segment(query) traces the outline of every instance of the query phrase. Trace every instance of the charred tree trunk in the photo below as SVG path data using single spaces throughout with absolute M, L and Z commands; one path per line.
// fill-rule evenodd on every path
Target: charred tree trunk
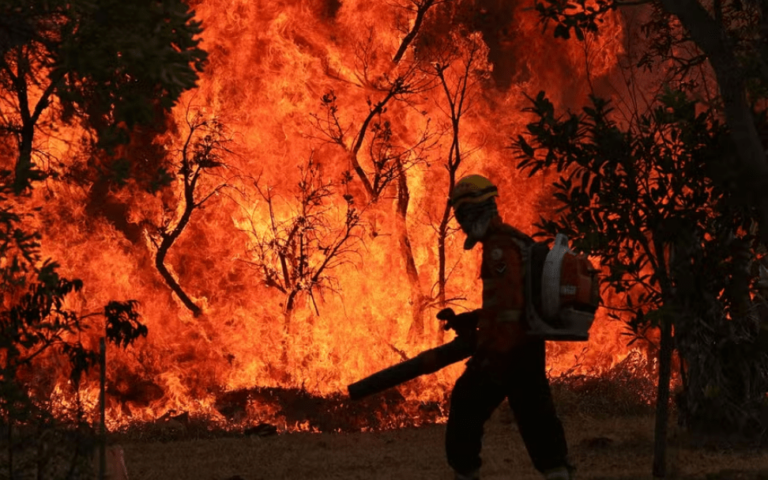
M 447 281 L 446 274 L 446 244 L 448 223 L 450 218 L 450 206 L 446 205 L 442 219 L 438 229 L 438 259 L 439 263 L 438 270 L 438 301 L 441 308 L 445 308 L 446 304 L 446 285 Z M 442 327 L 438 327 L 436 335 L 438 344 L 444 342 L 445 332 Z M 453 188 L 453 182 L 451 182 L 450 192 Z
M 450 207 L 448 204 L 444 210 L 444 212 L 438 230 L 438 259 L 439 263 L 438 270 L 438 301 L 442 309 L 445 306 L 446 302 L 446 244 L 448 224 L 450 217 Z M 450 191 L 453 186 L 451 185 Z
M 13 417 L 9 413 L 8 417 L 7 434 L 7 440 L 8 444 L 7 451 L 8 462 L 7 460 L 8 472 L 8 478 L 14 478 L 14 450 L 15 450 L 13 442 L 14 441 L 13 432 Z
M 420 29 L 427 11 L 433 6 L 435 0 L 422 0 L 422 2 L 417 5 L 417 14 L 412 28 L 404 38 L 400 46 L 393 59 L 393 63 L 399 63 L 409 46 L 416 37 Z
M 438 253 L 439 261 L 438 284 L 438 298 L 441 308 L 445 308 L 446 300 L 446 257 L 445 246 L 448 233 L 448 225 L 452 208 L 448 202 L 446 204 L 438 231 Z M 447 168 L 449 175 L 449 179 L 448 198 L 452 194 L 456 180 L 456 173 L 461 163 L 460 145 L 459 140 L 460 113 L 452 113 L 452 121 L 453 137 L 451 146 L 449 151 Z M 452 105 L 452 111 L 456 109 Z M 440 328 L 440 332 L 444 331 Z
M 366 193 L 368 197 L 368 203 L 377 203 L 379 192 L 375 191 L 372 184 L 357 158 L 362 147 L 367 133 L 373 119 L 384 111 L 387 103 L 397 95 L 402 85 L 397 83 L 390 88 L 386 96 L 372 108 L 360 128 L 351 147 L 348 149 L 348 153 L 350 164 L 363 184 Z M 341 145 L 347 148 L 341 140 Z
M 63 77 L 63 73 L 53 73 L 47 86 L 43 89 L 37 78 L 40 72 L 36 72 L 32 56 L 32 51 L 21 46 L 15 46 L 2 53 L 0 57 L 0 69 L 5 71 L 11 81 L 10 90 L 16 97 L 21 126 L 12 126 L 11 131 L 17 134 L 19 153 L 14 169 L 14 176 L 13 185 L 15 194 L 19 195 L 30 186 L 30 182 L 44 178 L 43 173 L 35 169 L 32 159 L 33 145 L 36 126 L 43 112 L 50 104 L 50 99 Z M 29 91 L 29 84 L 41 87 L 42 91 L 34 106 L 30 100 Z M 10 57 L 15 57 L 11 64 L 5 59 Z M 40 78 L 48 75 L 40 75 Z
M 398 186 L 397 215 L 396 219 L 398 228 L 400 251 L 404 261 L 411 292 L 412 320 L 408 336 L 409 340 L 414 340 L 421 337 L 424 332 L 424 314 L 425 298 L 422 291 L 417 267 L 415 262 L 407 228 L 407 212 L 410 200 L 410 195 L 404 170 L 400 161 L 398 159 Z
M 450 204 L 446 203 L 442 218 L 438 230 L 438 259 L 439 263 L 438 272 L 438 300 L 441 308 L 445 308 L 447 299 L 446 294 L 446 285 L 447 281 L 446 268 L 446 242 L 448 234 L 448 225 L 452 208 Z M 453 140 L 450 148 L 447 168 L 449 175 L 449 180 L 448 197 L 452 194 L 456 181 L 456 173 L 460 165 L 461 161 L 459 138 L 459 126 L 460 116 L 455 114 L 452 119 L 453 133 Z M 437 329 L 437 339 L 440 344 L 444 341 L 445 332 L 442 327 Z
M 669 409 L 671 366 L 673 343 L 671 319 L 664 319 L 661 328 L 661 338 L 659 356 L 659 378 L 657 396 L 654 447 L 653 472 L 654 477 L 661 478 L 666 477 L 667 440 Z
M 176 294 L 185 306 L 197 317 L 202 313 L 202 309 L 193 302 L 191 298 L 187 295 L 165 265 L 165 259 L 169 250 L 187 226 L 194 210 L 200 207 L 223 188 L 227 186 L 226 183 L 221 184 L 197 201 L 194 196 L 201 176 L 205 170 L 215 168 L 223 165 L 220 160 L 221 152 L 227 151 L 223 145 L 221 124 L 215 120 L 209 121 L 202 118 L 199 113 L 194 121 L 187 120 L 189 131 L 182 149 L 179 175 L 183 182 L 183 213 L 176 224 L 172 229 L 169 223 L 158 229 L 161 240 L 157 247 L 157 253 L 155 259 L 155 266 L 172 291 Z M 205 134 L 196 139 L 197 130 L 202 130 Z
M 19 158 L 16 164 L 14 180 L 14 190 L 17 195 L 22 193 L 27 184 L 33 167 L 32 158 L 32 151 L 34 135 L 34 125 L 27 119 L 24 123 L 21 129 L 21 140 L 19 146 Z
M 33 168 L 32 159 L 32 151 L 36 119 L 30 109 L 29 99 L 26 80 L 28 71 L 24 68 L 29 66 L 29 58 L 23 55 L 23 49 L 19 47 L 16 61 L 17 65 L 17 71 L 15 76 L 7 64 L 4 65 L 14 82 L 14 87 L 19 105 L 19 112 L 22 124 L 19 133 L 19 156 L 15 165 L 14 190 L 17 195 L 21 194 L 28 184 L 29 176 Z
M 55 87 L 59 83 L 60 77 L 53 80 L 43 92 L 35 105 L 34 109 L 30 108 L 26 79 L 27 73 L 20 64 L 18 74 L 15 78 L 14 86 L 19 104 L 19 112 L 22 124 L 19 130 L 19 155 L 14 170 L 14 191 L 18 196 L 29 186 L 31 181 L 43 179 L 42 172 L 35 170 L 32 158 L 35 128 L 42 113 L 48 106 Z M 28 66 L 29 59 L 24 59 L 21 63 Z M 12 73 L 6 65 L 7 72 Z
M 290 329 L 292 316 L 295 306 L 296 299 L 298 294 L 298 290 L 292 289 L 286 298 L 286 301 L 284 309 L 285 315 L 285 320 L 284 329 L 286 333 L 290 333 L 289 330 Z
M 675 258 L 675 250 L 674 245 L 669 245 L 669 258 L 665 258 L 666 247 L 659 239 L 653 242 L 658 268 L 657 273 L 662 294 L 663 305 L 667 310 L 661 319 L 660 332 L 661 336 L 659 354 L 659 375 L 656 402 L 654 444 L 654 454 L 652 470 L 654 478 L 662 478 L 666 476 L 667 453 L 667 441 L 669 412 L 670 386 L 672 355 L 674 346 L 672 334 L 673 323 L 676 319 L 670 312 L 676 301 L 673 283 L 674 276 L 673 269 Z
M 180 230 L 178 225 L 171 234 L 164 237 L 158 249 L 155 260 L 155 265 L 158 271 L 164 279 L 166 283 L 188 309 L 197 317 L 202 313 L 202 309 L 193 302 L 191 298 L 187 295 L 178 282 L 165 266 L 165 258 L 170 248 L 183 229 L 183 225 Z M 175 236 L 171 235 L 178 230 L 178 232 Z
M 733 266 L 733 270 L 730 287 L 732 290 L 730 294 L 733 300 L 733 305 L 732 318 L 741 320 L 747 316 L 752 307 L 752 299 L 750 293 L 750 265 L 752 262 L 753 256 L 748 243 L 742 240 L 738 239 L 734 237 L 730 246 L 732 252 Z
M 289 353 L 290 349 L 289 340 L 292 336 L 291 328 L 293 323 L 292 319 L 294 312 L 294 307 L 296 295 L 296 291 L 292 291 L 286 299 L 286 302 L 283 314 L 284 316 L 284 327 L 280 349 L 280 359 L 278 371 L 279 380 L 286 383 L 291 383 L 291 375 L 289 365 Z
M 687 29 L 696 45 L 705 53 L 715 73 L 723 101 L 726 120 L 743 170 L 742 180 L 753 194 L 760 213 L 760 236 L 763 243 L 768 243 L 768 165 L 764 149 L 747 98 L 744 74 L 738 63 L 734 50 L 734 43 L 722 24 L 712 17 L 697 0 L 662 0 L 663 7 L 678 18 L 683 26 Z
M 194 190 L 198 178 L 199 170 L 193 175 L 192 180 L 188 180 L 188 173 L 189 166 L 185 165 L 181 170 L 185 176 L 184 199 L 184 211 L 176 226 L 169 232 L 161 232 L 161 241 L 159 245 L 155 259 L 155 266 L 167 284 L 183 303 L 193 314 L 196 317 L 202 313 L 202 309 L 194 303 L 190 297 L 186 294 L 178 282 L 168 270 L 164 262 L 169 250 L 181 234 L 189 222 L 192 213 L 196 205 L 194 199 Z

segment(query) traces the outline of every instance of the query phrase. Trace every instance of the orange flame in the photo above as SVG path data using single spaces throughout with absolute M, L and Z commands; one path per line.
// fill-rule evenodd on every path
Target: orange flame
M 166 194 L 151 195 L 133 184 L 123 190 L 104 193 L 58 184 L 51 188 L 67 205 L 49 213 L 67 227 L 45 231 L 46 254 L 62 262 L 65 273 L 84 279 L 83 309 L 94 309 L 112 299 L 138 298 L 150 337 L 126 352 L 110 351 L 108 360 L 110 428 L 159 418 L 171 411 L 193 413 L 224 421 L 215 403 L 222 393 L 257 387 L 293 388 L 324 396 L 343 391 L 346 385 L 438 343 L 437 304 L 424 311 L 424 334 L 411 336 L 413 287 L 433 295 L 438 265 L 436 227 L 445 205 L 449 179 L 443 166 L 451 144 L 450 132 L 435 138 L 436 145 L 405 173 L 410 196 L 406 226 L 418 276 L 416 285 L 409 279 L 398 236 L 396 181 L 361 215 L 366 227 L 359 241 L 329 273 L 333 282 L 300 298 L 290 315 L 286 315 L 286 294 L 266 284 L 263 270 L 254 267 L 256 241 L 272 229 L 269 205 L 254 189 L 254 181 L 274 194 L 272 215 L 278 223 L 295 218 L 300 170 L 311 154 L 318 164 L 320 181 L 338 181 L 350 167 L 349 151 L 356 130 L 387 92 L 376 88 L 414 63 L 413 45 L 398 66 L 390 61 L 415 21 L 414 2 L 307 0 L 280 1 L 205 0 L 193 3 L 205 27 L 203 47 L 210 53 L 210 62 L 197 90 L 189 92 L 174 111 L 174 127 L 156 141 L 175 162 L 186 134 L 190 110 L 221 121 L 227 127 L 230 151 L 223 166 L 202 177 L 200 195 L 226 181 L 228 185 L 197 210 L 164 261 L 183 289 L 205 313 L 194 318 L 155 270 L 151 225 L 179 222 L 183 184 L 177 180 Z M 599 37 L 591 37 L 587 53 L 578 41 L 555 41 L 522 2 L 498 2 L 508 23 L 485 25 L 473 37 L 482 47 L 477 69 L 487 69 L 486 79 L 479 79 L 461 122 L 462 165 L 459 173 L 479 172 L 491 176 L 500 188 L 500 210 L 506 221 L 531 234 L 540 214 L 551 212 L 549 177 L 527 178 L 516 170 L 507 144 L 526 124 L 524 95 L 546 90 L 560 107 L 582 105 L 592 81 L 612 76 L 622 49 L 622 27 L 618 18 L 610 18 Z M 448 131 L 446 94 L 438 86 L 388 103 L 381 119 L 390 123 L 392 148 L 408 149 L 428 126 L 437 132 Z M 548 350 L 552 376 L 570 370 L 579 354 L 582 370 L 603 371 L 630 355 L 618 333 L 621 327 L 600 315 L 587 344 L 550 343 Z M 472 308 L 479 303 L 478 252 L 463 252 L 458 234 L 447 238 L 448 298 L 461 298 L 462 307 Z M 402 389 L 408 399 L 440 402 L 461 370 L 460 365 L 445 369 L 421 384 L 422 390 Z M 330 233 L 344 222 L 345 203 L 341 195 L 347 187 L 360 208 L 365 202 L 364 191 L 353 171 L 351 182 L 338 188 L 325 207 Z M 313 115 L 323 116 L 322 96 L 334 92 L 340 127 L 348 136 L 341 143 L 326 142 Z M 245 414 L 250 421 L 282 422 L 274 406 L 250 403 Z M 433 28 L 439 20 L 459 17 L 449 1 L 428 14 L 423 28 Z M 499 17 L 499 11 L 487 12 L 492 1 L 457 2 L 481 16 Z M 359 156 L 361 166 L 371 172 L 370 131 Z M 311 430 L 310 424 L 283 420 L 282 428 Z M 457 39 L 465 38 L 458 21 L 446 30 Z M 82 393 L 94 405 L 98 397 L 94 386 Z

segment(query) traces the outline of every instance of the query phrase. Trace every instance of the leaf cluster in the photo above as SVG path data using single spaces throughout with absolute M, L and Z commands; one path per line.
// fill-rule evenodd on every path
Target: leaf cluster
M 694 89 L 702 86 L 703 80 L 692 80 L 691 75 L 693 69 L 703 65 L 707 58 L 671 10 L 669 3 L 664 0 L 600 0 L 592 1 L 545 0 L 534 2 L 543 29 L 554 23 L 553 34 L 555 38 L 570 39 L 573 32 L 578 40 L 583 41 L 586 34 L 599 34 L 599 27 L 606 16 L 621 8 L 648 5 L 650 14 L 640 28 L 647 41 L 646 47 L 637 61 L 637 66 L 648 70 L 657 69 L 669 75 L 668 80 L 675 78 L 688 88 Z M 684 8 L 689 14 L 703 12 L 711 23 L 712 34 L 721 36 L 724 45 L 737 60 L 752 100 L 765 99 L 768 93 L 768 6 L 759 2 L 738 0 L 726 0 L 714 2 L 691 2 Z
M 121 302 L 113 301 L 100 313 L 80 314 L 67 306 L 71 298 L 83 295 L 83 282 L 78 279 L 67 279 L 58 273 L 59 264 L 50 260 L 42 260 L 38 232 L 28 233 L 29 226 L 25 222 L 32 214 L 18 214 L 10 172 L 0 172 L 0 299 L 0 413 L 15 420 L 24 420 L 35 408 L 35 404 L 46 399 L 33 398 L 30 393 L 35 385 L 29 384 L 29 372 L 35 371 L 41 375 L 39 360 L 59 353 L 68 358 L 72 383 L 77 388 L 83 375 L 98 362 L 98 353 L 83 344 L 80 334 L 92 327 L 86 318 L 104 315 L 107 339 L 119 346 L 126 346 L 140 336 L 146 336 L 147 328 L 140 322 L 136 301 Z M 57 375 L 62 372 L 45 372 L 49 375 Z
M 545 29 L 551 21 L 555 23 L 554 34 L 555 38 L 571 39 L 571 30 L 578 40 L 583 41 L 585 37 L 585 32 L 598 33 L 598 24 L 604 22 L 603 15 L 608 12 L 614 11 L 618 6 L 618 2 L 611 0 L 597 0 L 593 2 L 587 2 L 587 0 L 577 0 L 573 2 L 565 0 L 545 0 L 544 2 L 536 1 L 534 7 L 539 15 L 540 21 Z
M 202 26 L 182 0 L 144 0 L 133 2 L 114 0 L 51 0 L 8 0 L 0 4 L 0 115 L 0 132 L 16 136 L 20 147 L 17 169 L 17 192 L 42 175 L 29 157 L 35 132 L 45 125 L 77 120 L 95 134 L 98 146 L 111 154 L 117 145 L 128 143 L 130 133 L 135 126 L 153 124 L 174 105 L 184 91 L 193 88 L 206 61 L 207 54 L 199 46 Z
M 116 140 L 126 141 L 127 130 L 120 128 L 121 123 L 129 129 L 136 124 L 149 124 L 155 117 L 154 106 L 157 101 L 161 109 L 169 111 L 183 91 L 194 87 L 208 55 L 198 47 L 203 27 L 184 2 L 177 0 L 130 2 L 109 0 L 96 2 L 91 1 L 67 2 L 58 15 L 63 24 L 58 31 L 44 33 L 59 40 L 50 44 L 53 48 L 48 52 L 51 69 L 50 79 L 62 78 L 58 93 L 66 107 L 87 112 L 90 122 L 95 125 L 104 122 L 103 141 Z
M 629 325 L 635 332 L 643 325 L 657 325 L 661 307 L 677 285 L 669 258 L 670 246 L 677 248 L 678 255 L 710 245 L 713 251 L 705 249 L 703 255 L 716 255 L 715 246 L 722 247 L 726 239 L 738 232 L 749 232 L 754 212 L 747 199 L 739 196 L 732 187 L 739 174 L 732 170 L 730 160 L 734 152 L 725 128 L 709 111 L 697 113 L 696 104 L 679 91 L 667 90 L 658 100 L 656 106 L 624 129 L 612 119 L 610 103 L 595 96 L 581 114 L 571 113 L 563 117 L 556 116 L 553 105 L 542 92 L 530 100 L 533 105 L 525 110 L 535 115 L 536 120 L 527 126 L 527 136 L 519 135 L 513 145 L 519 161 L 518 167 L 532 174 L 553 167 L 561 174 L 554 184 L 554 196 L 562 206 L 556 219 L 541 218 L 537 225 L 545 236 L 563 232 L 571 238 L 576 249 L 601 258 L 608 273 L 602 280 L 612 293 L 626 295 L 626 309 L 635 315 Z M 728 257 L 720 254 L 718 261 L 708 266 L 724 275 Z M 711 292 L 714 285 L 698 285 Z M 716 282 L 717 274 L 704 277 Z M 657 312 L 655 316 L 645 315 L 652 310 Z

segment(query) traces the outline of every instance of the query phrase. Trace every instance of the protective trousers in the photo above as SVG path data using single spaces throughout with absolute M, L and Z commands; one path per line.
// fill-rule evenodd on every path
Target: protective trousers
M 524 443 L 536 469 L 542 472 L 567 465 L 567 448 L 563 428 L 555 410 L 545 370 L 545 344 L 543 340 L 531 340 L 514 349 L 505 360 L 506 366 L 500 376 L 497 369 L 491 373 L 480 365 L 479 359 L 474 358 L 468 362 L 467 369 L 457 381 L 452 394 L 446 436 L 446 448 L 448 463 L 457 473 L 466 474 L 479 470 L 481 463 L 480 455 L 484 424 L 506 397 L 515 416 Z

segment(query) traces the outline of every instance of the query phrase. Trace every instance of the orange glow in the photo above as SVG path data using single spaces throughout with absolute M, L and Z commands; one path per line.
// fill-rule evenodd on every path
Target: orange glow
M 222 158 L 226 165 L 201 178 L 200 196 L 226 180 L 228 185 L 193 214 L 188 225 L 170 250 L 164 264 L 203 313 L 194 317 L 155 270 L 151 226 L 167 218 L 178 223 L 183 207 L 179 201 L 183 185 L 177 180 L 168 192 L 152 196 L 132 183 L 122 190 L 102 194 L 59 182 L 35 193 L 42 202 L 48 194 L 64 200 L 58 210 L 46 210 L 62 227 L 45 231 L 44 252 L 61 263 L 63 273 L 84 279 L 85 289 L 78 308 L 93 311 L 113 299 L 138 299 L 150 336 L 125 352 L 109 350 L 109 428 L 157 419 L 171 411 L 207 416 L 214 422 L 227 422 L 215 403 L 224 393 L 259 387 L 300 389 L 322 397 L 345 391 L 346 385 L 403 359 L 397 350 L 408 356 L 438 345 L 437 304 L 423 311 L 424 334 L 411 335 L 413 288 L 428 296 L 436 292 L 438 261 L 436 232 L 448 192 L 448 176 L 443 166 L 451 144 L 445 93 L 438 87 L 391 100 L 377 122 L 390 122 L 392 152 L 409 150 L 426 130 L 446 133 L 405 172 L 410 197 L 405 224 L 419 278 L 409 281 L 397 226 L 397 180 L 383 190 L 376 204 L 368 206 L 364 188 L 354 171 L 347 187 L 338 187 L 326 205 L 329 231 L 344 223 L 346 188 L 362 211 L 360 238 L 336 268 L 327 270 L 330 287 L 297 296 L 294 310 L 286 312 L 286 294 L 265 284 L 263 271 L 254 267 L 259 239 L 271 235 L 269 205 L 253 184 L 274 192 L 273 214 L 278 224 L 296 217 L 300 168 L 312 156 L 318 167 L 320 181 L 338 183 L 350 166 L 354 137 L 372 108 L 386 96 L 386 82 L 414 65 L 413 45 L 397 66 L 390 62 L 415 18 L 408 1 L 328 0 L 204 0 L 192 2 L 205 27 L 203 47 L 210 53 L 210 62 L 197 90 L 188 92 L 174 111 L 172 128 L 156 141 L 175 162 L 187 131 L 187 108 L 226 125 L 231 153 Z M 592 81 L 612 75 L 622 50 L 622 27 L 618 18 L 610 17 L 600 36 L 592 38 L 588 63 L 581 43 L 555 40 L 541 29 L 526 2 L 510 2 L 510 24 L 504 29 L 507 40 L 490 44 L 482 34 L 462 38 L 460 24 L 444 26 L 454 37 L 480 44 L 478 68 L 488 71 L 475 85 L 460 130 L 463 159 L 459 175 L 475 172 L 489 176 L 500 186 L 499 208 L 506 221 L 531 234 L 538 216 L 553 209 L 546 176 L 530 178 L 515 169 L 508 144 L 527 122 L 525 96 L 545 89 L 558 108 L 584 105 L 589 89 L 587 66 Z M 604 372 L 631 354 L 619 332 L 624 327 L 600 313 L 587 344 L 549 344 L 549 363 L 553 377 L 570 370 L 579 354 L 582 372 Z M 447 239 L 447 296 L 469 310 L 480 304 L 479 251 L 464 252 L 459 233 Z M 442 401 L 462 367 L 457 364 L 402 392 L 407 400 Z M 283 419 L 273 406 L 250 402 L 242 422 L 271 422 L 286 430 L 314 430 L 310 424 Z M 312 115 L 325 118 L 321 97 L 333 91 L 344 139 L 336 144 L 326 140 Z M 364 171 L 373 172 L 370 128 L 357 157 Z M 447 73 L 449 82 L 455 82 L 467 51 L 460 51 Z M 412 73 L 419 83 L 430 81 L 427 61 Z M 89 405 L 99 401 L 95 383 L 82 392 Z M 440 18 L 458 17 L 446 2 Z M 317 250 L 309 262 L 323 260 Z

